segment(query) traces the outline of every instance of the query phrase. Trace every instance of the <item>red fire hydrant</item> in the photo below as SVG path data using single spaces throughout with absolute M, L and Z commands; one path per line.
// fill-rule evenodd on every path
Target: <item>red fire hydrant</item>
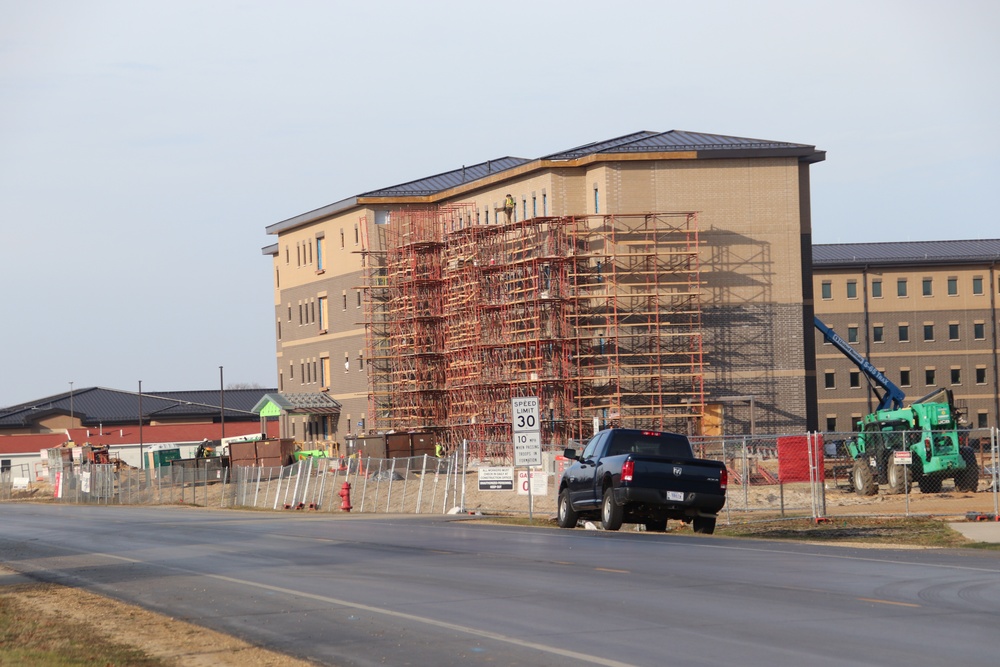
M 338 494 L 343 500 L 340 510 L 347 512 L 350 512 L 352 508 L 350 497 L 351 485 L 345 481 L 342 487 Z

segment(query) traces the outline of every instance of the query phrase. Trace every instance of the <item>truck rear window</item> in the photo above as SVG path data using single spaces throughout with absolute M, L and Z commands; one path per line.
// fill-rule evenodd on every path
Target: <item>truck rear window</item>
M 692 458 L 691 446 L 685 437 L 667 433 L 659 433 L 636 431 L 615 432 L 612 441 L 609 446 L 607 456 L 612 456 L 631 453 L 642 455 L 650 455 L 673 458 Z

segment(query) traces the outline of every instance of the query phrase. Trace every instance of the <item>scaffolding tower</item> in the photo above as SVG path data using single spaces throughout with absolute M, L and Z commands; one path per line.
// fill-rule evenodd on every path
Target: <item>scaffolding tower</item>
M 474 211 L 466 205 L 398 209 L 386 225 L 379 225 L 376 248 L 365 251 L 365 293 L 370 412 L 375 430 L 435 430 L 445 444 L 471 443 L 476 456 L 494 455 L 511 442 L 510 398 L 538 396 L 543 443 L 558 445 L 587 438 L 594 429 L 612 425 L 696 432 L 704 409 L 698 230 L 694 213 L 535 218 L 498 225 L 473 225 Z

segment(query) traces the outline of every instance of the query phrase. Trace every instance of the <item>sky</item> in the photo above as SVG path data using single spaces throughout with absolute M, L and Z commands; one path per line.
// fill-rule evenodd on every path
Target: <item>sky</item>
M 356 194 L 508 155 L 531 158 L 634 132 L 681 130 L 816 145 L 828 158 L 811 169 L 813 234 L 815 243 L 1000 238 L 993 192 L 1000 177 L 1000 3 L 992 1 L 683 1 L 507 0 L 503 2 L 266 0 L 0 0 L 0 283 L 2 289 L 0 407 L 93 386 L 154 392 L 244 385 L 277 386 L 273 298 L 267 226 Z

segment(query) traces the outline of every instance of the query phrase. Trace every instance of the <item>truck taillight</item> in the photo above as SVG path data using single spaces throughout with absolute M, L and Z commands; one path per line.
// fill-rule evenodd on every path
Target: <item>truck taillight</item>
M 621 481 L 633 481 L 634 466 L 634 462 L 632 459 L 628 459 L 622 463 Z
M 723 491 L 727 489 L 728 481 L 728 472 L 727 468 L 723 468 L 720 472 L 720 487 Z
M 924 442 L 925 450 L 925 459 L 928 460 L 931 458 L 931 454 L 932 444 L 931 438 L 927 437 Z

